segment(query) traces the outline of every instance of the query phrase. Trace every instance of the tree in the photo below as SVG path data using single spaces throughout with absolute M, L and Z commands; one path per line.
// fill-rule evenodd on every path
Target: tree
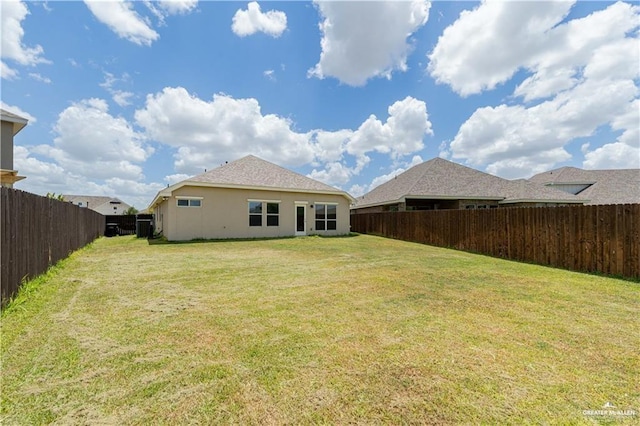
M 125 210 L 123 214 L 126 215 L 135 215 L 139 212 L 138 211 L 135 207 L 132 206 Z
M 56 195 L 54 191 L 54 193 L 49 193 L 49 191 L 46 195 L 47 198 L 56 199 L 54 200 L 64 201 L 64 199 L 63 194 Z

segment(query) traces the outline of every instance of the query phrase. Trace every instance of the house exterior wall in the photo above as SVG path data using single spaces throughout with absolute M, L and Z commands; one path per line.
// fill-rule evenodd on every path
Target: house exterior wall
M 344 235 L 350 233 L 350 222 L 349 201 L 345 196 L 308 193 L 299 193 L 245 189 L 238 189 L 185 186 L 173 191 L 172 196 L 160 203 L 154 210 L 156 229 L 170 241 L 182 241 L 196 239 L 261 238 L 296 236 L 296 204 L 305 205 L 306 221 L 305 231 L 306 235 Z M 263 208 L 262 226 L 249 226 L 249 200 L 254 201 L 272 202 L 279 201 L 278 226 L 267 226 L 265 208 Z M 336 230 L 317 231 L 315 224 L 315 209 L 310 207 L 324 203 L 337 204 L 337 217 Z M 181 197 L 185 199 L 200 200 L 200 207 L 190 206 L 180 207 L 176 204 Z
M 6 170 L 13 170 L 13 123 L 6 121 L 2 121 L 1 123 L 0 146 L 0 168 Z
M 383 206 L 374 206 L 355 209 L 351 209 L 351 213 L 359 214 L 364 213 L 378 213 L 382 212 L 389 211 L 389 205 L 385 205 Z M 397 209 L 398 204 L 393 204 L 394 208 Z M 396 211 L 398 210 L 393 210 Z
M 107 202 L 103 204 L 92 209 L 104 215 L 123 215 L 130 206 L 126 203 L 122 202 L 115 204 L 109 203 L 111 202 Z

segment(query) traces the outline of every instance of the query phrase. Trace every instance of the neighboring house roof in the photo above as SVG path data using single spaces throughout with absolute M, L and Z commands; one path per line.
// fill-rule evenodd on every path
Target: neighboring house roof
M 115 197 L 101 196 L 70 195 L 63 195 L 63 200 L 75 204 L 82 202 L 84 207 L 94 210 L 105 204 L 118 203 L 127 207 L 131 207 L 126 203 Z
M 532 182 L 550 187 L 557 186 L 582 185 L 587 187 L 577 194 L 590 200 L 585 204 L 617 204 L 640 203 L 640 169 L 585 170 L 573 167 L 564 167 L 535 175 L 528 180 Z
M 503 204 L 526 202 L 584 203 L 585 199 L 557 190 L 534 184 L 523 179 L 512 181 L 495 176 L 440 158 L 434 158 L 411 168 L 403 173 L 382 184 L 363 196 L 357 199 L 356 208 L 404 202 L 408 198 L 437 199 L 473 199 L 496 200 Z
M 13 123 L 13 134 L 14 136 L 27 125 L 28 119 L 15 114 L 3 109 L 0 109 L 0 120 Z
M 355 201 L 348 193 L 259 158 L 252 155 L 248 155 L 240 159 L 223 165 L 217 168 L 180 182 L 160 191 L 151 204 L 151 206 L 156 205 L 159 199 L 164 196 L 170 196 L 173 191 L 184 186 L 196 186 L 251 189 L 272 190 L 290 192 L 305 192 L 343 195 L 350 201 Z

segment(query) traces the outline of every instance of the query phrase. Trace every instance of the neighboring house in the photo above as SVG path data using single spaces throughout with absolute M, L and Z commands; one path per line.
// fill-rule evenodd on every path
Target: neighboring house
M 63 195 L 63 200 L 78 206 L 88 208 L 104 215 L 123 215 L 131 206 L 117 198 L 112 197 L 100 196 L 70 195 Z
M 169 240 L 282 237 L 309 235 L 342 235 L 350 233 L 350 204 L 355 200 L 345 192 L 250 155 L 173 185 L 159 192 L 149 207 L 154 213 L 156 231 L 161 233 Z
M 529 179 L 532 182 L 590 199 L 586 204 L 621 204 L 640 203 L 640 169 L 585 170 L 573 167 L 564 167 L 538 174 Z
M 358 198 L 356 203 L 352 208 L 355 213 L 362 213 L 388 211 L 490 208 L 532 206 L 553 206 L 571 204 L 583 204 L 586 200 L 581 197 L 538 185 L 523 179 L 517 180 L 507 180 L 440 158 L 434 158 L 411 168 L 377 187 L 368 193 Z
M 1 132 L 0 137 L 0 185 L 12 188 L 14 183 L 25 178 L 24 176 L 19 176 L 18 171 L 13 169 L 14 147 L 14 136 L 27 125 L 28 120 L 4 109 L 0 109 Z

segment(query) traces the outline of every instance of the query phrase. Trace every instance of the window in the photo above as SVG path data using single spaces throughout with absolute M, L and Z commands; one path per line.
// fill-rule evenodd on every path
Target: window
M 249 200 L 249 226 L 254 227 L 260 227 L 264 224 L 269 227 L 275 227 L 279 226 L 279 200 Z
M 316 203 L 315 208 L 315 226 L 317 231 L 332 230 L 337 230 L 337 204 L 320 204 Z
M 262 226 L 262 202 L 250 201 L 249 204 L 249 226 Z
M 177 200 L 177 206 L 180 207 L 201 207 L 201 199 L 192 198 L 186 199 L 188 198 L 180 198 L 178 199 Z
M 267 203 L 267 226 L 279 226 L 279 204 L 277 203 Z

